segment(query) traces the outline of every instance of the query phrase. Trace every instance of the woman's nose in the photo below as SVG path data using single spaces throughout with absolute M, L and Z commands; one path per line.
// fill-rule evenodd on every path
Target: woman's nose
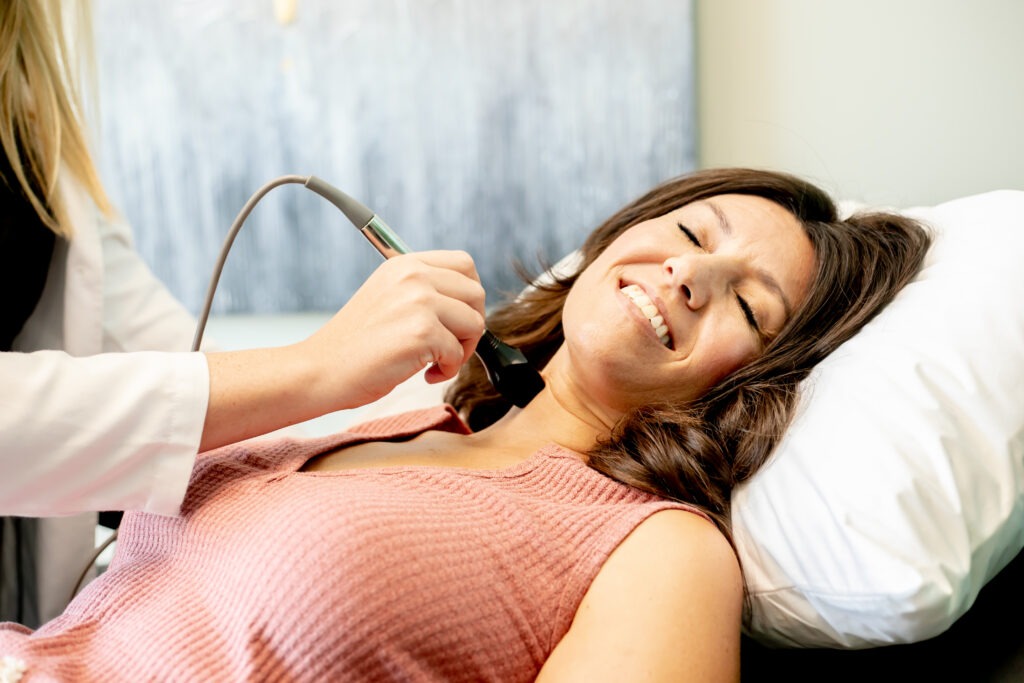
M 717 290 L 724 275 L 724 264 L 716 262 L 715 256 L 707 254 L 682 254 L 665 259 L 664 268 L 672 287 L 681 294 L 682 299 L 691 310 L 699 310 L 709 303 Z

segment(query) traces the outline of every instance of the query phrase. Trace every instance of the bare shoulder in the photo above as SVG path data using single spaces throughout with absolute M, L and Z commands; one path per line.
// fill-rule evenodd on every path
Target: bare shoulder
M 569 631 L 553 652 L 541 673 L 540 681 L 586 680 L 687 681 L 733 681 L 739 678 L 739 649 L 743 594 L 743 584 L 738 562 L 725 536 L 705 518 L 683 510 L 670 510 L 656 513 L 639 525 L 610 556 L 582 600 Z
M 659 512 L 652 515 L 643 522 L 625 539 L 616 552 L 623 551 L 629 553 L 653 549 L 662 554 L 666 552 L 676 552 L 684 555 L 694 550 L 715 552 L 722 555 L 721 559 L 728 559 L 730 564 L 737 564 L 734 553 L 724 534 L 711 522 L 701 515 L 681 509 L 673 509 Z

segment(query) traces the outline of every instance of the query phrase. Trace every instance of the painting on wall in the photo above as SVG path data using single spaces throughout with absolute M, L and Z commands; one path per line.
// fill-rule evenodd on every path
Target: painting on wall
M 540 258 L 555 262 L 618 207 L 660 181 L 696 168 L 692 2 L 661 0 L 464 1 L 460 0 L 175 0 L 157 3 L 95 0 L 94 13 L 99 82 L 101 172 L 116 203 L 133 227 L 138 249 L 156 273 L 191 310 L 199 311 L 221 243 L 237 213 L 256 189 L 282 174 L 318 175 L 372 208 L 415 249 L 464 249 L 473 254 L 492 303 L 521 286 L 512 259 L 535 269 Z M 297 185 L 275 188 L 252 212 L 229 257 L 215 300 L 214 312 L 330 311 L 340 307 L 381 259 L 331 204 Z

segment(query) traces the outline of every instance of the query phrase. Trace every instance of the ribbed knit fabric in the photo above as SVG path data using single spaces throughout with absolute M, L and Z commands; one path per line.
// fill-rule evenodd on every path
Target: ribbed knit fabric
M 137 513 L 125 515 L 112 567 L 87 587 L 61 616 L 33 632 L 13 624 L 0 625 L 0 655 L 25 662 L 24 681 L 531 681 L 568 628 L 584 594 L 612 550 L 642 521 L 659 510 L 685 507 L 624 486 L 588 468 L 577 454 L 551 444 L 509 469 L 485 470 L 401 466 L 326 472 L 298 471 L 314 455 L 358 441 L 407 438 L 428 429 L 467 431 L 449 408 L 440 407 L 365 424 L 350 433 L 318 439 L 254 440 L 199 456 L 180 519 Z

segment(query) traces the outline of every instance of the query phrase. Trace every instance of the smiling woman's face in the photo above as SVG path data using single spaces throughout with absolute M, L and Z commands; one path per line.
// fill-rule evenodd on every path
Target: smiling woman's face
M 565 343 L 560 352 L 571 365 L 576 388 L 616 413 L 657 401 L 687 401 L 697 398 L 730 373 L 758 357 L 769 340 L 778 333 L 804 299 L 813 277 L 815 258 L 811 242 L 796 217 L 777 204 L 756 196 L 730 194 L 699 201 L 626 230 L 580 275 L 567 298 L 563 312 Z

